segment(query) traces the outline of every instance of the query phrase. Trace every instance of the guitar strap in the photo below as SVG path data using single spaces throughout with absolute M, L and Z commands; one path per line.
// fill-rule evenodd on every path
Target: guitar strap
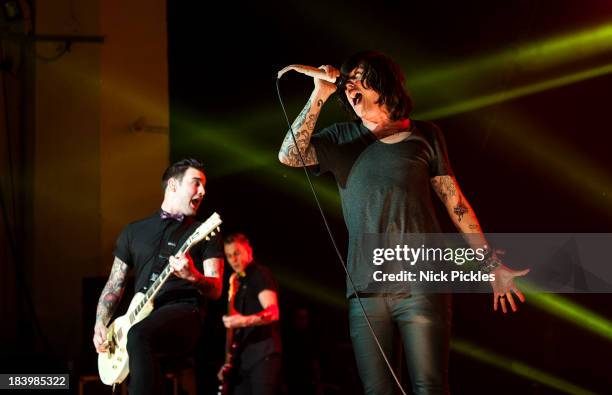
M 181 239 L 194 222 L 187 216 L 181 223 L 172 233 L 166 242 L 164 239 L 168 226 L 167 224 L 164 230 L 158 248 L 158 252 L 154 262 L 151 266 L 149 276 L 149 282 L 146 288 L 148 288 L 157 278 L 169 261 L 169 257 L 175 254 L 180 247 L 178 244 Z
M 243 315 L 246 302 L 246 296 L 242 295 L 239 305 L 239 311 L 235 305 L 235 299 L 237 295 L 241 288 L 246 287 L 243 283 L 246 274 L 243 270 L 242 272 L 236 273 L 236 278 L 235 291 L 233 297 L 232 306 L 231 306 L 233 310 L 232 314 L 238 312 Z M 243 340 L 244 335 L 244 331 L 239 330 L 242 328 L 236 328 L 233 334 L 233 340 L 240 346 Z M 239 349 L 234 352 L 239 353 Z

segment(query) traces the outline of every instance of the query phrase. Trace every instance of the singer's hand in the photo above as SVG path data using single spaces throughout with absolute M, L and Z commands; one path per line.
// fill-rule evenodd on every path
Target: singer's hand
M 280 70 L 277 74 L 277 78 L 279 79 L 287 72 L 291 70 L 297 71 L 297 72 L 314 77 L 321 74 L 321 70 L 312 66 L 309 66 L 297 64 L 294 64 L 287 66 Z
M 329 65 L 324 65 L 317 68 L 310 66 L 295 64 L 286 67 L 279 71 L 276 78 L 281 78 L 285 73 L 291 70 L 313 77 L 316 90 L 327 97 L 334 93 L 336 90 L 336 86 L 334 83 L 341 74 L 339 70 Z
M 280 70 L 277 74 L 277 79 L 279 79 L 287 72 L 291 70 L 296 70 L 296 71 L 300 68 L 304 67 L 305 66 L 293 64 L 295 65 L 289 65 Z
M 338 77 L 339 79 L 341 74 L 339 70 L 329 65 L 323 65 L 318 68 L 325 72 L 326 79 L 318 78 L 314 77 L 314 84 L 315 90 L 327 97 L 331 96 L 337 89 L 337 87 L 335 83 L 328 81 L 330 80 L 335 82 Z

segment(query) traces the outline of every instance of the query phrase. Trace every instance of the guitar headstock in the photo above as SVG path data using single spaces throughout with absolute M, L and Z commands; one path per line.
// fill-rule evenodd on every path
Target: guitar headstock
M 193 232 L 189 239 L 189 244 L 194 244 L 204 239 L 209 240 L 211 236 L 215 236 L 220 230 L 219 226 L 222 222 L 220 216 L 215 212 L 203 223 Z

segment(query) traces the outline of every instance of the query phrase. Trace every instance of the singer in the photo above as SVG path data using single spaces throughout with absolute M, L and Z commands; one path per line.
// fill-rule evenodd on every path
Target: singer
M 525 275 L 529 270 L 515 271 L 502 264 L 485 240 L 474 211 L 461 191 L 450 165 L 443 135 L 434 123 L 409 119 L 413 102 L 404 88 L 404 77 L 399 67 L 387 56 L 378 52 L 362 52 L 349 57 L 338 70 L 328 65 L 316 69 L 308 66 L 292 65 L 280 70 L 279 77 L 290 69 L 314 77 L 314 89 L 307 103 L 292 125 L 295 141 L 291 130 L 287 133 L 279 152 L 279 162 L 291 167 L 312 166 L 316 175 L 330 171 L 335 177 L 341 197 L 344 218 L 349 232 L 348 269 L 355 284 L 355 290 L 347 283 L 350 329 L 358 369 L 366 394 L 395 394 L 395 385 L 364 319 L 356 295 L 360 297 L 386 355 L 392 360 L 394 325 L 398 329 L 404 348 L 413 394 L 449 394 L 447 377 L 451 314 L 450 295 L 411 293 L 409 288 L 383 290 L 373 286 L 368 270 L 372 260 L 361 251 L 364 234 L 441 233 L 433 206 L 431 188 L 439 196 L 459 231 L 474 234 L 469 241 L 472 248 L 484 248 L 487 262 L 481 269 L 496 275 L 492 283 L 494 311 L 500 305 L 505 314 L 509 308 L 517 311 L 512 291 L 521 302 L 525 298 L 514 284 L 513 277 Z M 316 122 L 324 103 L 338 90 L 341 102 L 353 120 L 333 124 L 313 134 Z

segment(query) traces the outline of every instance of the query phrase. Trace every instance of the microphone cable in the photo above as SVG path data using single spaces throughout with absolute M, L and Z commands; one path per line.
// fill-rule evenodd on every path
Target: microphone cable
M 317 206 L 319 210 L 327 232 L 336 254 L 346 274 L 353 292 L 359 304 L 360 309 L 375 342 L 385 363 L 402 395 L 407 395 L 400 383 L 398 378 L 389 361 L 371 324 L 371 322 L 366 312 L 361 299 L 357 291 L 352 278 L 349 272 L 335 240 L 313 184 L 304 159 L 298 145 L 296 137 L 286 111 L 280 90 L 280 78 L 276 78 L 276 88 L 279 101 L 286 121 L 299 157 L 310 188 Z

